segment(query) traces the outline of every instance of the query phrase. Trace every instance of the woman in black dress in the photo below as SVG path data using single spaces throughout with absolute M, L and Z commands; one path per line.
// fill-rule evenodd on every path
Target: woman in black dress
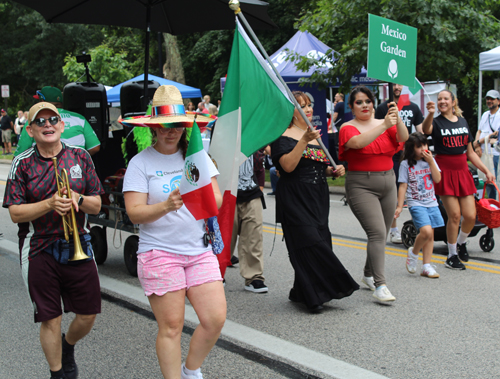
M 351 295 L 359 287 L 332 251 L 331 233 L 328 226 L 329 204 L 329 192 L 326 176 L 338 177 L 345 173 L 344 167 L 339 165 L 335 171 L 325 154 L 316 141 L 320 136 L 320 130 L 308 130 L 307 123 L 296 109 L 290 127 L 271 145 L 272 159 L 281 175 L 277 186 L 276 203 L 276 220 L 281 223 L 291 263 L 295 271 L 295 280 L 289 296 L 290 301 L 304 303 L 311 312 L 319 312 L 322 308 L 322 304 L 333 299 L 338 299 Z M 313 113 L 310 99 L 303 92 L 295 91 L 294 95 L 307 117 L 311 122 Z

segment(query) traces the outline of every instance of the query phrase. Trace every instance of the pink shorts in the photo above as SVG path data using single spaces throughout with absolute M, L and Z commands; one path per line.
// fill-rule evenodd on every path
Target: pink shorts
M 158 250 L 152 250 L 147 252 L 138 254 L 138 277 L 147 297 L 153 294 L 161 296 L 168 292 L 174 292 L 186 288 L 188 291 L 190 287 L 216 281 L 222 281 L 218 260 L 211 250 L 200 255 L 193 256 L 176 254 Z

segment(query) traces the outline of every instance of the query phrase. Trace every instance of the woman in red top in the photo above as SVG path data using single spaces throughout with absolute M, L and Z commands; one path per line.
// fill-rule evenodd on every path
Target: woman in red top
M 475 224 L 476 212 L 474 197 L 476 190 L 472 176 L 468 168 L 467 159 L 485 174 L 489 181 L 495 181 L 495 177 L 482 162 L 475 152 L 472 146 L 473 139 L 467 123 L 463 117 L 454 94 L 446 89 L 438 93 L 437 103 L 440 115 L 434 118 L 434 114 L 436 110 L 436 104 L 431 101 L 426 104 L 428 113 L 422 125 L 424 134 L 433 136 L 435 159 L 441 170 L 442 180 L 435 185 L 435 193 L 440 196 L 448 217 L 446 228 L 446 233 L 448 245 L 448 257 L 444 266 L 451 269 L 466 270 L 465 265 L 461 261 L 467 262 L 469 258 L 465 243 L 468 236 Z M 460 234 L 458 233 L 461 217 L 463 216 Z
M 373 296 L 378 300 L 384 302 L 391 302 L 396 299 L 387 288 L 384 272 L 385 268 L 385 245 L 390 226 L 394 217 L 397 200 L 397 194 L 395 176 L 393 169 L 392 156 L 401 149 L 408 136 L 407 128 L 399 117 L 397 108 L 394 103 L 390 103 L 388 112 L 384 120 L 373 119 L 373 114 L 375 98 L 372 92 L 366 86 L 357 86 L 351 92 L 349 99 L 349 105 L 355 118 L 341 127 L 339 138 L 339 150 L 340 160 L 348 162 L 348 172 L 346 178 L 346 190 L 347 200 L 352 211 L 368 236 L 367 255 L 362 282 L 375 292 Z

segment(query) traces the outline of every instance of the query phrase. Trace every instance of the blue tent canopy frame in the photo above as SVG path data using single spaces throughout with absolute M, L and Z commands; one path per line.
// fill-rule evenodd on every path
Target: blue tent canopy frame
M 192 87 L 173 81 L 152 75 L 148 73 L 148 80 L 156 81 L 161 85 L 172 85 L 178 88 L 183 98 L 201 98 L 202 94 L 200 89 Z M 107 91 L 107 98 L 109 103 L 116 103 L 120 102 L 120 92 L 121 86 L 125 83 L 135 81 L 139 81 L 144 80 L 144 73 L 134 78 L 128 80 L 115 86 Z

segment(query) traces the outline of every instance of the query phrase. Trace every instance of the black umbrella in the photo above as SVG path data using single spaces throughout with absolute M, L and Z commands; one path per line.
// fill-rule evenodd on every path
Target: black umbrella
M 146 30 L 146 53 L 144 91 L 145 99 L 147 95 L 147 82 L 149 67 L 148 63 L 149 49 L 149 37 L 150 31 L 165 32 L 175 35 L 212 30 L 235 28 L 235 19 L 234 12 L 228 7 L 228 0 L 13 0 L 40 12 L 48 23 L 68 23 L 109 25 L 140 28 Z M 259 0 L 240 0 L 241 9 L 253 29 L 272 29 L 277 27 L 267 14 L 267 3 Z

